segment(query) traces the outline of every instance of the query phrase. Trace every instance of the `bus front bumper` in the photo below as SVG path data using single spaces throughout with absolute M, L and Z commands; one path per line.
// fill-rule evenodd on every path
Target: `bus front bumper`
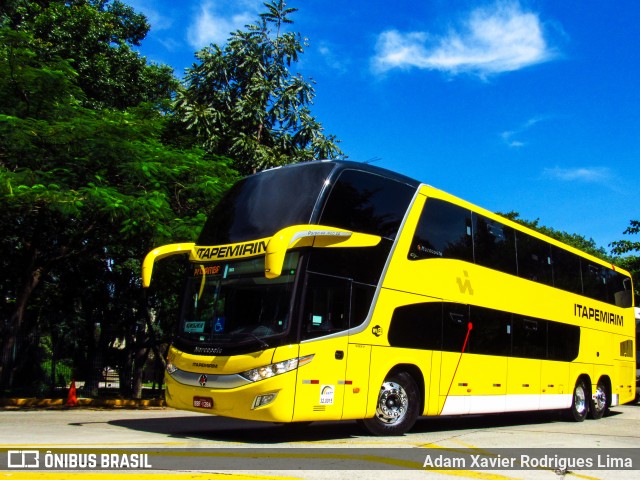
M 185 410 L 227 417 L 250 420 L 287 423 L 292 421 L 295 392 L 296 372 L 292 371 L 256 382 L 243 382 L 242 386 L 231 382 L 224 386 L 230 388 L 209 388 L 206 376 L 200 379 L 198 386 L 179 382 L 180 377 L 175 378 L 169 373 L 165 373 L 165 380 L 166 388 L 165 392 L 167 405 L 180 410 Z

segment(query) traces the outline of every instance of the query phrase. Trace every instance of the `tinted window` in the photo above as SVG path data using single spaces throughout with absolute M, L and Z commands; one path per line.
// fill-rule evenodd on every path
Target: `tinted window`
M 608 275 L 609 292 L 610 296 L 609 301 L 612 302 L 611 295 L 613 298 L 613 303 L 619 307 L 628 308 L 633 306 L 633 302 L 631 278 L 627 277 L 627 276 L 613 270 L 609 270 Z
M 622 307 L 632 307 L 633 298 L 630 278 L 614 270 L 589 261 L 578 255 L 522 232 L 517 232 L 513 228 L 440 199 L 429 198 L 426 202 L 415 232 L 408 256 L 410 260 L 437 258 L 446 258 L 463 260 L 527 279 Z
M 355 281 L 373 285 L 377 285 L 389 254 L 392 243 L 390 240 L 383 239 L 376 247 L 347 248 L 315 248 L 309 254 L 309 261 L 308 268 L 312 271 L 349 278 Z
M 469 307 L 465 305 L 450 303 L 443 303 L 443 342 L 442 351 L 462 352 L 465 340 L 467 337 L 469 322 Z
M 580 267 L 580 258 L 572 253 L 554 246 L 552 246 L 552 260 L 554 284 L 555 287 L 575 293 L 582 294 L 582 287 Z
M 597 264 L 587 261 L 589 260 L 581 259 L 581 268 L 583 288 L 584 295 L 594 299 L 599 300 L 604 302 L 609 301 L 608 289 L 609 269 Z
M 442 311 L 443 305 L 440 301 L 435 303 L 423 303 L 403 306 L 395 309 L 391 322 L 388 337 L 390 345 L 398 347 L 419 349 L 438 350 L 441 348 L 442 336 Z
M 480 265 L 501 271 L 507 273 L 516 274 L 517 268 L 514 230 L 510 227 L 506 226 L 499 222 L 494 221 L 481 215 L 474 214 L 474 250 L 475 262 Z
M 563 324 L 555 322 L 548 322 L 548 349 L 547 358 L 551 360 L 562 361 L 572 361 L 576 359 L 579 353 L 580 335 L 580 329 L 578 326 Z
M 415 188 L 399 182 L 377 175 L 355 170 L 345 170 L 340 175 L 331 191 L 320 218 L 320 223 L 324 225 L 347 229 L 353 231 L 378 235 L 394 239 L 415 192 Z
M 471 216 L 470 211 L 439 199 L 429 198 L 426 203 L 417 227 L 409 254 L 409 259 L 438 258 L 448 258 L 473 261 L 473 251 L 471 227 Z
M 472 325 L 465 351 L 467 353 L 537 359 L 548 359 L 558 361 L 573 361 L 578 356 L 580 340 L 580 327 L 531 317 L 525 317 L 508 312 L 481 307 L 445 302 L 431 302 L 403 306 L 395 309 L 389 330 L 388 339 L 391 346 L 407 348 L 461 352 L 468 332 L 469 320 Z
M 512 333 L 513 342 L 512 345 L 512 355 L 516 357 L 539 359 L 546 358 L 547 328 L 547 322 L 539 319 L 530 318 L 526 317 L 514 316 L 513 320 Z
M 325 183 L 325 179 L 333 168 L 333 164 L 320 162 L 312 162 L 308 164 L 267 171 L 245 178 L 232 187 L 215 208 L 205 224 L 198 242 L 199 245 L 218 245 L 268 237 L 286 226 L 309 223 L 318 197 Z
M 366 321 L 373 299 L 375 292 L 375 287 L 370 286 L 357 283 L 353 283 L 351 291 L 351 313 L 350 317 L 349 328 L 357 327 Z
M 350 284 L 348 280 L 321 275 L 309 274 L 307 280 L 305 296 L 303 320 L 301 338 L 306 339 L 313 338 L 349 329 L 350 299 Z
M 479 307 L 471 306 L 471 320 L 473 327 L 470 336 L 469 344 L 467 350 L 470 353 L 494 355 L 505 356 L 510 354 L 511 350 L 511 314 L 506 312 Z
M 548 285 L 553 285 L 553 277 L 550 251 L 550 246 L 547 242 L 517 231 L 517 245 L 518 275 L 523 278 Z

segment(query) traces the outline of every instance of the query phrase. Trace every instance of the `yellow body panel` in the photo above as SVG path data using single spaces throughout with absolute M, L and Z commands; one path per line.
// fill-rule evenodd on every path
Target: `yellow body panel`
M 369 381 L 369 367 L 371 363 L 372 345 L 356 344 L 349 343 L 348 348 L 346 381 L 349 382 L 345 386 L 343 413 L 342 419 L 359 419 L 364 418 L 367 410 L 367 402 L 370 389 L 373 389 L 377 393 L 379 387 L 371 387 Z
M 300 344 L 300 356 L 314 354 L 314 360 L 298 373 L 296 401 L 293 407 L 293 421 L 335 420 L 342 419 L 342 409 L 345 392 L 345 380 L 347 360 L 347 335 L 332 339 L 316 340 Z

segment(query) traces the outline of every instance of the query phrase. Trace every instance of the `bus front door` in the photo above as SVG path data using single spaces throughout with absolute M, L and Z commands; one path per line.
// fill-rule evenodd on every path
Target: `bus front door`
M 301 333 L 300 356 L 314 355 L 311 362 L 299 368 L 297 382 L 293 421 L 336 420 L 342 419 L 348 347 L 348 336 L 346 332 L 349 325 L 350 295 L 351 281 L 341 278 L 309 273 L 306 281 Z

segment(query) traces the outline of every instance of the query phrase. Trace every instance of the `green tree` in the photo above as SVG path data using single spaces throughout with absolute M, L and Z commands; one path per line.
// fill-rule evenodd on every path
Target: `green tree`
M 299 33 L 287 31 L 285 27 L 293 23 L 289 16 L 297 10 L 286 6 L 284 0 L 272 0 L 264 4 L 267 11 L 261 14 L 259 22 L 247 26 L 245 31 L 235 31 L 224 46 L 212 45 L 196 53 L 198 61 L 187 73 L 185 89 L 179 92 L 176 105 L 188 128 L 192 130 L 207 151 L 233 158 L 239 171 L 246 174 L 269 167 L 321 158 L 334 158 L 342 155 L 334 135 L 325 136 L 322 125 L 312 116 L 310 109 L 315 93 L 312 81 L 305 80 L 300 74 L 293 75 L 289 70 L 298 60 L 306 43 Z
M 168 66 L 148 64 L 132 47 L 139 46 L 150 28 L 146 18 L 118 0 L 40 0 L 36 1 L 18 0 L 7 0 L 0 5 L 1 25 L 16 31 L 28 32 L 39 45 L 39 54 L 50 60 L 56 57 L 66 59 L 77 73 L 77 83 L 85 94 L 83 101 L 88 105 L 99 107 L 103 106 L 123 109 L 137 105 L 142 102 L 162 103 L 168 100 L 179 84 Z
M 20 354 L 20 349 L 30 347 L 29 342 L 19 344 L 18 338 L 28 338 L 36 327 L 60 325 L 62 335 L 74 325 L 85 329 L 74 333 L 86 344 L 94 334 L 96 325 L 128 337 L 140 361 L 153 345 L 149 338 L 156 327 L 139 286 L 140 262 L 146 252 L 157 244 L 180 240 L 193 240 L 208 211 L 237 177 L 229 167 L 229 160 L 194 149 L 182 150 L 165 146 L 161 141 L 166 115 L 146 103 L 124 110 L 87 108 L 86 97 L 76 83 L 78 76 L 68 61 L 42 52 L 48 48 L 26 32 L 3 28 L 0 32 L 0 197 L 2 204 L 0 258 L 2 271 L 0 303 L 0 386 L 14 385 L 16 373 L 30 356 Z M 157 310 L 167 305 L 164 298 L 155 299 L 149 304 Z
M 636 240 L 635 241 L 624 239 L 622 240 L 612 242 L 611 247 L 614 254 L 618 255 L 617 262 L 621 266 L 631 272 L 635 286 L 636 292 L 640 283 L 640 255 L 638 254 L 640 251 L 640 241 Z M 635 220 L 631 220 L 628 228 L 622 233 L 626 235 L 635 235 L 640 234 L 640 221 Z
M 499 213 L 504 217 L 537 231 L 545 235 L 603 260 L 611 262 L 613 257 L 607 253 L 604 247 L 599 247 L 592 238 L 588 239 L 582 235 L 578 234 L 571 234 L 567 232 L 558 230 L 540 225 L 539 220 L 530 221 L 520 218 L 520 213 L 511 211 L 513 212 Z

